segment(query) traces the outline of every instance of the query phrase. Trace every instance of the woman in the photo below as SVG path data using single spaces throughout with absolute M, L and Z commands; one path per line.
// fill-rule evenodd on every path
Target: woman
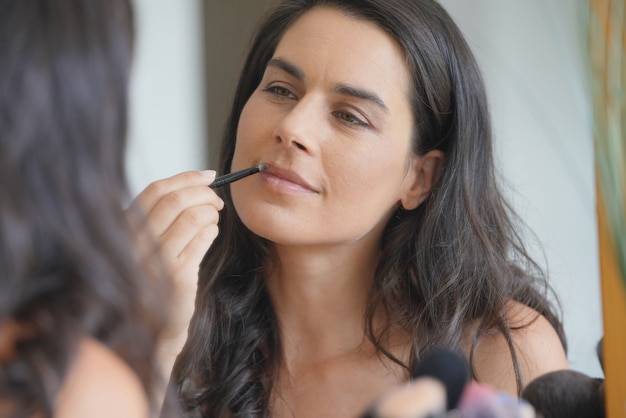
M 285 0 L 261 24 L 244 65 L 224 139 L 220 167 L 224 173 L 266 162 L 268 170 L 223 188 L 224 209 L 219 220 L 220 233 L 201 264 L 195 308 L 186 343 L 175 365 L 173 378 L 185 408 L 203 417 L 294 416 L 356 416 L 389 388 L 407 380 L 410 371 L 425 351 L 441 345 L 462 352 L 470 361 L 474 378 L 516 395 L 534 376 L 567 367 L 562 326 L 544 294 L 549 287 L 524 249 L 494 175 L 489 115 L 481 76 L 466 42 L 446 12 L 432 0 Z M 163 231 L 171 227 L 188 230 L 175 221 L 167 225 L 155 221 Z M 161 190 L 175 190 L 171 179 L 158 183 Z M 186 213 L 189 209 L 177 207 L 168 217 Z M 151 202 L 164 202 L 154 193 L 149 193 Z
M 147 417 L 158 409 L 154 393 L 162 381 L 154 347 L 165 325 L 166 276 L 147 272 L 163 270 L 148 254 L 140 261 L 134 236 L 140 236 L 138 211 L 122 211 L 128 195 L 124 166 L 128 80 L 132 56 L 133 22 L 131 6 L 127 0 L 0 0 L 0 211 L 0 417 Z

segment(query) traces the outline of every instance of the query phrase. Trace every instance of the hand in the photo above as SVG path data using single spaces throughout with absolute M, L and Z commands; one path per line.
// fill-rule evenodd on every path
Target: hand
M 172 311 L 164 339 L 185 339 L 187 327 L 193 313 L 199 267 L 201 260 L 218 234 L 219 211 L 223 208 L 224 204 L 220 197 L 208 186 L 215 178 L 215 171 L 207 171 L 191 171 L 178 174 L 169 178 L 153 182 L 142 191 L 131 205 L 131 209 L 139 209 L 146 217 L 146 226 L 159 251 L 160 261 L 172 279 L 173 291 Z

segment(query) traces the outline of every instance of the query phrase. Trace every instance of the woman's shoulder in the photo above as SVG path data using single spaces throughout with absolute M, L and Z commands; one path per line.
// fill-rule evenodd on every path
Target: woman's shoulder
M 521 303 L 510 300 L 507 304 L 507 320 L 510 330 L 512 343 L 518 360 L 523 386 L 542 374 L 557 370 L 569 368 L 565 350 L 555 329 L 545 317 L 533 309 Z M 499 390 L 513 394 L 518 394 L 510 349 L 505 337 L 499 332 L 495 331 L 483 334 L 478 342 L 474 354 L 474 367 L 476 376 L 480 381 L 490 384 Z
M 76 418 L 88 416 L 94 418 L 120 416 L 132 418 L 147 418 L 149 414 L 148 401 L 142 385 L 138 377 L 124 361 L 106 346 L 91 338 L 83 338 L 79 344 L 76 355 L 71 365 L 58 397 L 55 409 L 55 418 Z

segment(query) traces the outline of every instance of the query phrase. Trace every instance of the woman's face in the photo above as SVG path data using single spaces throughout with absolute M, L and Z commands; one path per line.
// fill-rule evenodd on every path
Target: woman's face
M 259 85 L 247 102 L 241 114 L 232 166 L 233 171 L 264 162 L 270 166 L 268 170 L 230 185 L 235 207 L 244 224 L 255 233 L 276 243 L 290 245 L 327 245 L 346 244 L 370 237 L 377 242 L 388 219 L 416 181 L 413 168 L 417 158 L 410 153 L 413 119 L 409 100 L 410 78 L 403 52 L 394 39 L 370 22 L 349 17 L 334 9 L 318 7 L 306 13 L 291 26 L 278 45 Z

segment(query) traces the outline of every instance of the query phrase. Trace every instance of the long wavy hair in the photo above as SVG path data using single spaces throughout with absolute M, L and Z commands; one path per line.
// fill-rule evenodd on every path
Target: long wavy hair
M 285 31 L 301 16 L 312 8 L 321 6 L 334 8 L 352 17 L 372 22 L 395 39 L 404 51 L 412 79 L 411 103 L 415 122 L 412 151 L 418 156 L 436 148 L 445 152 L 446 161 L 438 182 L 425 202 L 414 211 L 398 209 L 386 226 L 381 244 L 381 255 L 367 305 L 364 332 L 381 353 L 409 370 L 419 361 L 420 354 L 437 345 L 462 350 L 463 339 L 472 324 L 479 324 L 473 334 L 473 353 L 481 333 L 494 328 L 500 331 L 509 343 L 519 388 L 521 384 L 520 371 L 506 318 L 506 301 L 514 299 L 536 310 L 551 322 L 565 344 L 564 334 L 555 307 L 551 306 L 550 289 L 541 270 L 525 250 L 512 209 L 504 200 L 497 184 L 493 158 L 490 121 L 484 84 L 477 64 L 459 29 L 438 3 L 432 0 L 284 0 L 263 21 L 252 42 L 239 82 L 222 144 L 220 169 L 227 173 L 230 169 L 242 108 L 260 82 L 265 69 Z M 281 346 L 279 326 L 264 280 L 269 243 L 254 234 L 243 225 L 234 208 L 229 189 L 223 191 L 225 207 L 220 220 L 220 234 L 201 264 L 195 314 L 190 325 L 188 340 L 175 366 L 174 376 L 184 408 L 199 410 L 204 417 L 270 417 L 272 386 L 281 363 Z M 394 357 L 384 344 L 391 327 L 404 329 L 412 335 L 412 354 L 408 362 Z M 382 312 L 387 320 L 385 328 L 374 327 L 374 314 Z
M 128 0 L 0 0 L 0 340 L 9 346 L 0 359 L 0 405 L 9 406 L 15 417 L 30 416 L 52 417 L 55 400 L 82 337 L 90 336 L 109 346 L 136 372 L 149 396 L 158 377 L 154 352 L 155 342 L 164 323 L 165 277 L 147 272 L 155 266 L 150 260 L 139 261 L 130 217 L 136 226 L 140 215 L 123 211 L 129 196 L 124 169 L 127 122 L 127 90 L 133 51 L 134 26 L 131 5 Z

